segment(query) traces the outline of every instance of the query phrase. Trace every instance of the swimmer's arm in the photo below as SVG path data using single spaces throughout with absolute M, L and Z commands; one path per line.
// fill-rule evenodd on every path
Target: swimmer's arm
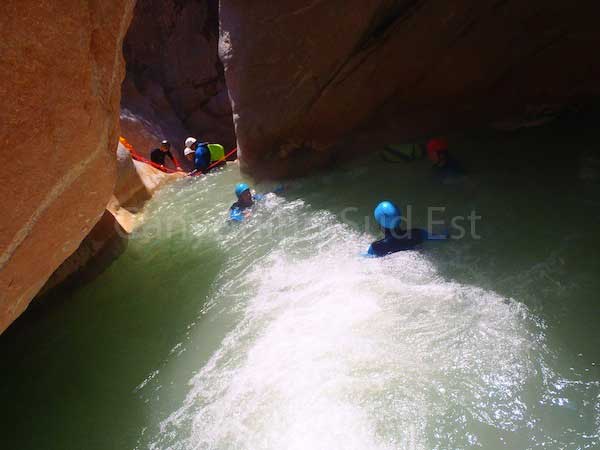
M 368 252 L 361 253 L 360 256 L 367 258 L 374 258 L 379 256 L 377 255 L 376 255 L 373 249 L 372 245 L 370 245 L 367 251 Z
M 229 216 L 230 220 L 234 221 L 239 222 L 243 221 L 245 216 L 243 212 L 238 208 L 231 208 Z
M 259 201 L 263 200 L 266 195 L 270 193 L 277 194 L 279 194 L 283 192 L 284 191 L 284 187 L 283 185 L 279 185 L 272 191 L 261 194 L 255 194 L 253 197 L 255 201 Z
M 447 229 L 446 229 L 441 232 L 442 233 L 437 233 L 431 232 L 424 230 L 426 240 L 445 240 L 449 239 L 449 233 Z

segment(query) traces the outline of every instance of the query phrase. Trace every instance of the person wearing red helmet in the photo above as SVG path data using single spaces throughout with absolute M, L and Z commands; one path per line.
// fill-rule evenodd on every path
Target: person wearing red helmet
M 433 138 L 428 141 L 426 145 L 428 158 L 434 163 L 434 167 L 444 167 L 448 162 L 449 155 L 448 148 L 448 143 L 446 139 L 441 137 Z
M 450 183 L 464 178 L 465 173 L 460 165 L 449 153 L 449 148 L 447 140 L 442 137 L 436 137 L 429 140 L 426 145 L 428 157 L 433 164 L 433 168 L 437 176 L 440 177 L 442 182 L 446 183 Z

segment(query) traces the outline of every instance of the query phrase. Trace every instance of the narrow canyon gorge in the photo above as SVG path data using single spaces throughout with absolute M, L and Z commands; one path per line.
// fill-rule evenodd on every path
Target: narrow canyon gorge
M 2 208 L 0 243 L 0 332 L 6 329 L 26 308 L 53 273 L 77 248 L 103 216 L 108 205 L 126 189 L 133 195 L 143 188 L 126 160 L 117 168 L 117 145 L 120 134 L 145 156 L 162 138 L 171 140 L 180 158 L 185 137 L 191 135 L 232 148 L 238 146 L 242 170 L 258 178 L 280 178 L 307 174 L 316 169 L 335 166 L 337 161 L 386 141 L 390 135 L 406 140 L 550 112 L 592 101 L 600 94 L 600 61 L 596 56 L 600 35 L 597 25 L 600 7 L 597 1 L 425 0 L 334 1 L 288 0 L 278 2 L 230 0 L 124 0 L 59 1 L 7 0 L 0 7 L 0 23 L 4 38 L 0 41 L 1 149 L 5 162 L 0 169 Z

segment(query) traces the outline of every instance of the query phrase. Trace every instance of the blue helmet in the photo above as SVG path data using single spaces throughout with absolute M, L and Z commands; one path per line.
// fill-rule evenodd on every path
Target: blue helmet
M 242 195 L 243 192 L 250 189 L 248 185 L 245 183 L 238 183 L 235 188 L 235 193 L 238 198 Z
M 402 217 L 401 218 L 402 213 L 400 209 L 392 203 L 388 201 L 383 201 L 375 208 L 374 212 L 374 216 L 379 225 L 384 228 L 389 229 L 394 229 L 398 227 L 401 223 Z

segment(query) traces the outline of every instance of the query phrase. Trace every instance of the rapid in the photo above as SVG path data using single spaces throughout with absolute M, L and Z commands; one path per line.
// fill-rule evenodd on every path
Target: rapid
M 236 164 L 201 178 L 183 180 L 160 191 L 144 209 L 144 223 L 130 238 L 128 248 L 99 278 L 73 292 L 56 294 L 0 338 L 3 449 L 362 449 L 591 449 L 600 447 L 600 299 L 599 185 L 581 180 L 581 170 L 592 170 L 576 156 L 590 147 L 592 130 L 556 124 L 507 136 L 484 132 L 455 139 L 454 152 L 470 171 L 467 182 L 445 186 L 431 180 L 428 163 L 388 164 L 377 155 L 285 184 L 283 194 L 268 194 L 245 223 L 233 224 L 226 221 L 235 183 L 243 179 Z M 427 227 L 428 213 L 464 225 L 464 238 L 426 243 L 423 248 L 372 260 L 361 255 L 378 233 L 370 214 L 381 199 L 392 199 L 411 214 L 412 226 Z M 262 193 L 276 186 L 244 179 Z M 480 218 L 472 227 L 467 218 L 473 211 Z

